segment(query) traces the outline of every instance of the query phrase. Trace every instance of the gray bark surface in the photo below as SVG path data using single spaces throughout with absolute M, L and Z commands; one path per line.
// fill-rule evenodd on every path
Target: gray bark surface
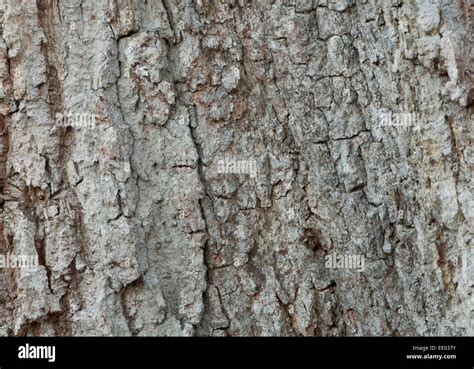
M 473 72 L 473 9 L 467 0 L 259 0 L 101 0 L 1 0 L 0 94 L 2 234 L 0 253 L 37 255 L 41 265 L 37 270 L 5 269 L 0 271 L 0 335 L 214 335 L 218 336 L 281 335 L 472 335 L 474 273 L 472 172 Z M 365 270 L 326 267 L 327 255 L 364 255 Z M 414 117 L 411 126 L 378 124 L 389 113 Z M 247 164 L 223 173 L 221 162 Z M 77 115 L 96 118 L 87 126 Z

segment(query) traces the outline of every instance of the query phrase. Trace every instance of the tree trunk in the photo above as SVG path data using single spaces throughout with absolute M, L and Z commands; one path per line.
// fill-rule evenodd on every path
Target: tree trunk
M 2 269 L 0 289 L 0 335 L 229 335 L 473 335 L 473 220 L 471 130 L 473 118 L 473 10 L 467 0 L 260 0 L 117 0 L 87 1 L 65 0 L 1 0 L 0 96 L 2 232 L 1 253 L 38 256 L 39 268 Z

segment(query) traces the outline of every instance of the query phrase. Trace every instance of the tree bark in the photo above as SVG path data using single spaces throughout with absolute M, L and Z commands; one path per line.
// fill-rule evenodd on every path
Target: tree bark
M 219 336 L 280 335 L 473 335 L 473 220 L 471 130 L 473 119 L 473 9 L 467 0 L 356 0 L 150 0 L 55 1 L 1 0 L 0 93 L 2 232 L 0 252 L 38 256 L 38 270 L 5 269 L 0 272 L 0 335 L 215 335 Z M 363 268 L 327 263 L 336 256 L 352 256 L 364 261 Z

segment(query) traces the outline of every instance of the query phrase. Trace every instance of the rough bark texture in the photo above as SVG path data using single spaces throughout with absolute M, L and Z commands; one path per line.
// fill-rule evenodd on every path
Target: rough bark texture
M 0 335 L 473 335 L 473 220 L 471 130 L 473 115 L 473 9 L 467 0 L 269 0 L 255 1 L 233 0 L 2 0 L 0 54 L 1 191 L 3 200 L 1 253 L 38 254 L 41 265 L 37 272 L 18 269 L 0 271 Z M 325 254 L 363 254 L 366 270 L 332 269 L 325 266 Z M 220 160 L 256 161 L 256 175 L 225 173 L 218 169 Z M 386 112 L 413 114 L 416 123 L 409 127 L 377 124 Z M 93 126 L 58 125 L 58 114 L 95 115 Z

